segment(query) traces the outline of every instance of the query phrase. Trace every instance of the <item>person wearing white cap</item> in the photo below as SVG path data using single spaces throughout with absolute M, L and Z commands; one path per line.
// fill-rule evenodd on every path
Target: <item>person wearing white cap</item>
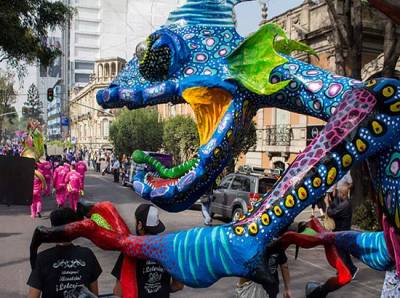
M 138 259 L 136 263 L 136 274 L 139 298 L 149 298 L 153 297 L 162 298 L 167 298 L 172 293 L 183 289 L 184 285 L 172 278 L 168 272 L 158 263 L 150 260 L 144 260 Z M 148 235 L 156 235 L 163 232 L 165 228 L 164 224 L 160 221 L 159 216 L 158 209 L 150 204 L 140 204 L 135 212 L 136 226 L 136 233 L 141 236 Z M 123 262 L 123 254 L 121 254 L 118 259 L 111 273 L 117 279 L 114 289 L 114 295 L 120 297 L 122 296 L 120 280 L 122 264 Z M 154 274 L 155 271 L 158 274 Z

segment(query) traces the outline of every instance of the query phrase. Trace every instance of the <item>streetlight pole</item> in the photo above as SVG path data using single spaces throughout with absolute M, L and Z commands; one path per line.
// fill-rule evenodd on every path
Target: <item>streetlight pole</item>
M 258 0 L 261 10 L 261 19 L 260 26 L 266 23 L 267 23 L 268 13 L 268 8 L 269 0 Z

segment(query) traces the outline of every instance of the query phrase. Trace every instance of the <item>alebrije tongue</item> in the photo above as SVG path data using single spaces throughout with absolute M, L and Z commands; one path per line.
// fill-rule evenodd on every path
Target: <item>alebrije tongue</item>
M 142 164 L 146 164 L 153 167 L 159 173 L 162 178 L 171 178 L 169 179 L 179 178 L 185 174 L 191 169 L 199 162 L 197 158 L 187 161 L 183 163 L 178 166 L 171 168 L 167 168 L 159 161 L 153 157 L 144 153 L 143 151 L 139 150 L 135 150 L 132 155 L 132 159 L 135 163 Z

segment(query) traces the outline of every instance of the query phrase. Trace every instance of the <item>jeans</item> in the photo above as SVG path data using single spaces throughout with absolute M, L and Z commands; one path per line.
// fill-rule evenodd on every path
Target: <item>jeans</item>
M 355 275 L 353 274 L 357 271 L 357 267 L 354 264 L 352 260 L 349 252 L 344 250 L 338 249 L 338 252 L 343 261 L 350 271 L 351 275 Z
M 210 208 L 210 199 L 208 202 L 204 203 L 203 202 L 201 203 L 202 213 L 204 219 L 204 223 L 205 225 L 209 225 L 212 221 L 212 219 L 209 212 Z

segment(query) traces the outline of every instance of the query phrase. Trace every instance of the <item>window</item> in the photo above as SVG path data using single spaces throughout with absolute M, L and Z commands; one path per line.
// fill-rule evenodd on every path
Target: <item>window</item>
M 92 62 L 75 62 L 75 69 L 78 70 L 93 70 L 94 68 L 94 63 Z
M 104 138 L 108 138 L 109 136 L 109 126 L 110 124 L 108 120 L 103 120 L 103 132 L 102 134 Z
M 78 83 L 88 83 L 89 81 L 89 79 L 90 75 L 88 74 L 75 74 L 75 82 Z
M 247 177 L 240 176 L 236 176 L 232 183 L 231 188 L 233 190 L 238 190 L 246 192 L 250 192 L 250 179 Z
M 219 187 L 217 188 L 224 189 L 228 189 L 233 177 L 234 176 L 227 176 L 221 183 Z

